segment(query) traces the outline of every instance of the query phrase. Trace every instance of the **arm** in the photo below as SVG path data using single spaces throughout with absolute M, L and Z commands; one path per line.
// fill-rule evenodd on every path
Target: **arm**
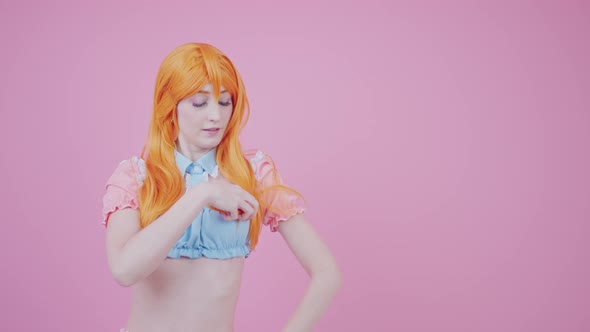
M 285 221 L 279 223 L 278 230 L 300 263 L 311 278 L 309 286 L 304 296 L 282 332 L 295 332 L 310 331 L 328 307 L 335 295 L 342 285 L 342 276 L 335 259 L 312 226 L 305 218 L 303 214 L 298 214 Z
M 261 199 L 271 208 L 264 213 L 263 224 L 269 226 L 272 232 L 278 231 L 305 270 L 311 277 L 311 282 L 302 300 L 286 326 L 281 332 L 295 332 L 310 331 L 317 321 L 326 310 L 334 296 L 340 288 L 342 283 L 342 277 L 335 259 L 312 226 L 305 218 L 303 213 L 306 209 L 305 202 L 296 194 L 284 191 L 272 190 L 261 195 Z M 261 188 L 268 188 L 283 184 L 283 180 L 279 173 L 273 160 L 269 155 L 261 151 L 257 151 L 255 155 L 250 155 L 250 161 Z
M 137 209 L 127 208 L 118 210 L 110 215 L 106 233 L 106 242 L 108 265 L 115 280 L 121 285 L 126 287 L 134 284 L 151 274 L 161 263 L 166 257 L 169 251 L 186 230 L 188 226 L 207 205 L 204 190 L 200 190 L 202 183 L 192 188 L 176 202 L 163 214 L 142 230 L 140 226 L 139 213 Z

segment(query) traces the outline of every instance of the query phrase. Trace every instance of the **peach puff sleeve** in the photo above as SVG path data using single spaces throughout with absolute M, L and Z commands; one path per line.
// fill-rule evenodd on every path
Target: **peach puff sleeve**
M 278 172 L 274 163 L 270 156 L 262 151 L 258 150 L 255 155 L 249 154 L 248 158 L 253 168 L 257 182 L 262 192 L 260 206 L 263 210 L 263 225 L 270 227 L 271 232 L 277 232 L 278 228 L 279 222 L 284 221 L 297 214 L 303 213 L 307 208 L 305 201 L 300 195 L 282 188 L 276 188 L 275 185 L 285 185 L 282 178 Z
M 114 212 L 121 209 L 128 208 L 139 209 L 138 191 L 145 177 L 145 161 L 135 156 L 129 159 L 121 161 L 106 183 L 106 191 L 103 197 L 102 221 L 102 225 L 107 226 L 109 216 Z

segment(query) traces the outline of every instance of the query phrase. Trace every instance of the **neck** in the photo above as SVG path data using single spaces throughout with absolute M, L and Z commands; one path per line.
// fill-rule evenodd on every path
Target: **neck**
M 196 161 L 207 153 L 213 149 L 205 149 L 193 146 L 189 144 L 184 144 L 180 141 L 176 141 L 176 150 L 188 158 L 192 161 Z

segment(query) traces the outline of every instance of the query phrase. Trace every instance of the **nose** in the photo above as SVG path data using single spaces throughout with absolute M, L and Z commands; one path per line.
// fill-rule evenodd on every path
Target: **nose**
M 217 121 L 220 119 L 220 115 L 221 109 L 220 111 L 220 106 L 216 103 L 215 105 L 211 107 L 209 112 L 208 113 L 208 119 L 211 121 Z

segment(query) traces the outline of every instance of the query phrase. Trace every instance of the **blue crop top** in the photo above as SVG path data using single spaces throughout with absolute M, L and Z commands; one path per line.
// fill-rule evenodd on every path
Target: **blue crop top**
M 204 257 L 218 259 L 224 259 L 243 256 L 247 258 L 250 253 L 250 245 L 248 239 L 250 221 L 225 220 L 219 212 L 206 207 L 197 216 L 170 250 L 167 257 L 172 258 L 197 258 Z M 145 177 L 145 162 L 136 156 L 121 162 L 106 183 L 106 192 L 103 198 L 103 219 L 102 223 L 106 228 L 110 214 L 120 209 L 127 208 L 139 209 L 138 192 Z M 174 152 L 176 164 L 179 170 L 184 176 L 186 190 L 198 183 L 218 175 L 218 166 L 216 160 L 216 147 L 194 162 L 176 150 Z M 285 192 L 279 195 L 265 196 L 266 202 L 273 204 L 281 204 L 283 212 L 279 214 L 269 211 L 264 211 L 262 223 L 270 227 L 272 232 L 276 232 L 278 223 L 285 220 L 298 213 L 303 213 L 306 209 L 304 201 L 297 195 Z M 264 186 L 276 184 L 277 179 L 282 184 L 282 178 L 275 173 L 274 164 L 268 155 L 259 150 L 255 155 L 247 155 L 259 185 Z

